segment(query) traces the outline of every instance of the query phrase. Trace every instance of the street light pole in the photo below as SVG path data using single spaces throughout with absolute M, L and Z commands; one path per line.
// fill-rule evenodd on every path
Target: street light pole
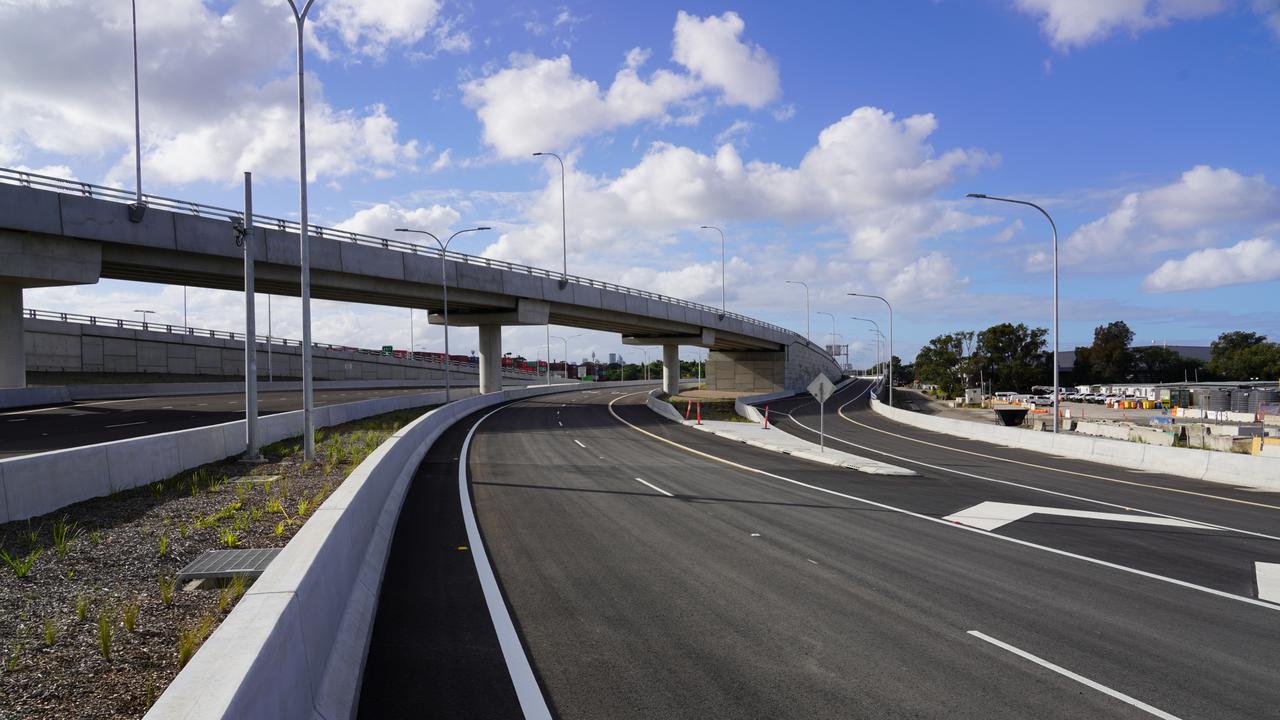
M 809 287 L 804 281 L 793 281 L 787 280 L 786 283 L 791 284 L 798 284 L 803 286 L 805 290 L 806 308 L 806 339 L 811 342 L 810 325 Z
M 546 348 L 547 368 L 546 385 L 551 386 L 551 365 L 550 342 L 549 322 L 546 326 Z
M 985 199 L 1028 206 L 1034 208 L 1044 215 L 1051 227 L 1053 252 L 1053 402 L 1053 433 L 1059 432 L 1060 397 L 1059 364 L 1059 281 L 1058 258 L 1058 243 L 1056 225 L 1048 212 L 1040 206 L 1032 202 L 977 193 L 968 193 L 966 197 L 977 199 Z
M 396 232 L 405 232 L 426 235 L 436 242 L 441 251 L 441 271 L 444 327 L 444 362 L 445 392 L 445 403 L 451 402 L 451 377 L 450 373 L 451 359 L 449 347 L 448 324 L 448 309 L 446 257 L 448 245 L 459 235 L 465 233 L 492 229 L 486 225 L 472 228 L 464 229 L 454 233 L 443 243 L 430 231 L 405 228 L 396 228 Z M 411 359 L 413 354 L 412 337 L 412 307 L 411 310 L 411 342 L 409 350 Z
M 832 344 L 835 345 L 836 329 L 836 321 L 834 315 L 831 313 L 822 311 L 818 311 L 814 314 L 819 314 L 826 315 L 831 318 L 832 322 L 832 330 L 831 334 Z M 834 353 L 833 356 L 834 359 Z
M 143 330 L 147 330 L 147 315 L 151 314 L 155 314 L 156 311 L 151 310 L 147 309 L 136 309 L 133 311 L 142 315 L 142 320 Z
M 647 352 L 647 348 L 641 347 L 641 350 L 645 357 L 644 378 L 645 382 L 649 380 L 649 360 Z
M 874 331 L 878 336 L 881 335 L 878 323 L 871 319 L 851 316 L 849 319 L 853 320 L 869 322 L 873 325 Z M 880 362 L 879 349 L 879 340 L 877 337 L 877 366 Z
M 726 264 L 725 255 L 725 236 L 723 230 L 717 226 L 703 225 L 699 229 L 711 229 L 715 230 L 720 234 L 721 242 L 722 268 L 721 288 L 722 292 L 722 310 L 719 319 L 723 320 L 727 313 L 727 308 L 725 300 L 726 295 L 725 276 L 725 268 Z
M 567 374 L 569 353 L 568 352 L 568 340 L 581 336 L 581 333 L 567 337 L 569 338 L 558 336 L 549 336 L 553 339 L 557 339 L 561 340 L 564 346 L 565 366 L 565 379 L 568 380 Z
M 131 0 L 133 59 L 134 96 L 135 112 L 135 204 L 130 208 L 129 219 L 133 222 L 141 222 L 145 208 L 143 203 L 141 169 L 140 128 L 140 99 L 138 60 L 137 25 L 136 0 Z
M 302 333 L 303 413 L 304 459 L 308 461 L 315 461 L 314 416 L 310 303 L 310 284 L 306 152 L 305 116 L 304 47 L 304 22 L 315 0 L 307 0 L 300 12 L 294 0 L 287 0 L 295 17 L 297 33 L 297 66 L 299 147 L 300 215 L 299 219 L 300 267 L 301 272 L 300 285 Z
M 894 327 L 893 310 L 891 305 L 884 297 L 876 295 L 859 293 L 846 293 L 850 296 L 859 297 L 864 297 L 878 299 L 886 305 L 889 311 L 889 325 L 890 329 L 889 338 L 888 363 L 889 391 L 889 405 L 893 407 L 893 366 L 894 354 L 893 349 Z
M 567 285 L 567 225 L 566 204 L 565 181 L 565 167 L 562 159 L 558 154 L 549 152 L 534 152 L 533 157 L 548 155 L 554 157 L 559 161 L 561 169 L 562 191 L 562 252 L 563 272 L 560 286 L 563 290 Z

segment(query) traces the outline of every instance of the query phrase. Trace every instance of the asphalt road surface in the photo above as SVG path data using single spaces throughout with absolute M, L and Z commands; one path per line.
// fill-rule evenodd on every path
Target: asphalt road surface
M 1280 718 L 1280 606 L 1258 600 L 1242 568 L 1256 560 L 1280 562 L 1275 496 L 1213 487 L 1220 497 L 1199 496 L 1201 485 L 1141 473 L 1135 486 L 934 448 L 831 419 L 867 444 L 894 448 L 916 460 L 914 477 L 866 475 L 759 450 L 664 421 L 640 404 L 644 396 L 600 389 L 526 400 L 463 420 L 434 446 L 410 490 L 395 534 L 367 662 L 360 711 L 364 717 L 536 717 L 587 718 Z M 982 502 L 1049 507 L 1067 512 L 1018 515 L 989 531 L 964 524 L 1002 516 L 1003 511 L 963 513 Z M 457 461 L 471 436 L 461 492 Z M 479 533 L 468 532 L 464 515 L 473 506 Z M 487 592 L 482 567 L 490 564 L 497 578 Z M 1045 468 L 1066 462 L 1027 454 Z M 803 400 L 787 410 L 806 423 Z
M 61 406 L 0 412 L 0 458 L 55 450 L 234 421 L 244 417 L 244 393 L 233 393 L 78 402 Z M 438 388 L 377 388 L 358 390 L 321 390 L 314 393 L 316 407 L 433 390 Z M 265 415 L 302 409 L 302 397 L 299 391 L 260 392 L 258 413 Z

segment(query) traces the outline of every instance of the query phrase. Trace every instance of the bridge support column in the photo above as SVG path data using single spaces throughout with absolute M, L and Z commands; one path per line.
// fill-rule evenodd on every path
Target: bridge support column
M 481 393 L 490 393 L 502 391 L 502 358 L 501 325 L 478 325 L 479 337 L 479 387 Z
M 679 391 L 680 367 L 678 355 L 679 345 L 663 345 L 663 392 L 670 396 L 678 395 Z
M 21 388 L 26 386 L 25 371 L 24 336 L 22 310 L 23 296 L 22 286 L 8 283 L 0 283 L 0 388 Z

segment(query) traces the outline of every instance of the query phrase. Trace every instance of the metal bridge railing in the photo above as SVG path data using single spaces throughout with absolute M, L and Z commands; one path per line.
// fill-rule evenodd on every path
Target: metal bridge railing
M 402 240 L 384 238 L 309 224 L 311 234 L 316 237 L 434 257 L 444 257 L 453 261 L 559 280 L 563 274 L 544 269 L 452 251 L 442 253 L 439 249 L 418 245 Z M 127 190 L 0 167 L 0 183 L 72 193 L 87 197 L 132 204 L 136 198 L 135 193 Z M 242 211 L 153 195 L 143 194 L 144 205 L 196 216 L 244 221 Z M 721 309 L 690 301 L 570 274 L 566 279 L 573 283 L 669 303 L 719 315 Z M 300 229 L 296 221 L 254 214 L 254 226 L 298 233 Z M 726 316 L 753 325 L 792 335 L 799 335 L 789 329 L 736 313 L 726 312 Z
M 123 329 L 133 329 L 210 338 L 243 341 L 245 337 L 244 333 L 198 328 L 148 321 L 104 317 L 38 309 L 23 308 L 23 316 L 32 319 L 41 319 Z M 381 350 L 313 342 L 312 348 L 338 352 L 343 352 L 357 355 L 384 356 Z M 273 346 L 300 347 L 301 341 L 273 336 L 259 335 L 257 341 L 263 343 L 270 342 Z M 411 359 L 429 363 L 443 368 L 443 363 L 434 357 L 440 354 L 414 351 Z M 452 361 L 450 367 L 462 369 L 477 369 L 470 362 Z M 538 371 L 504 367 L 503 372 L 514 372 L 536 376 Z M 406 360 L 407 351 L 394 351 L 392 356 Z

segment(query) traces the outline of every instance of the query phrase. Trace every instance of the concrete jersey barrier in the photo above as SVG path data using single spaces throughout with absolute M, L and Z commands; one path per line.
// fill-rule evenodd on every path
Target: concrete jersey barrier
M 895 421 L 926 430 L 1059 456 L 1096 462 L 1130 469 L 1156 472 L 1229 485 L 1253 487 L 1273 491 L 1280 491 L 1280 458 L 1246 455 L 1189 448 L 1176 448 L 1066 433 L 1048 433 L 922 414 L 891 407 L 873 399 L 872 410 Z
M 48 513 L 74 503 L 162 480 L 192 468 L 244 453 L 247 447 L 244 419 L 225 423 L 15 457 L 0 460 L 0 522 L 19 520 Z M 313 412 L 315 427 L 327 427 L 383 413 L 444 402 L 443 390 L 316 407 Z M 302 435 L 302 410 L 259 416 L 258 427 L 262 445 Z M 475 389 L 455 389 L 455 397 L 475 394 Z
M 308 520 L 164 692 L 145 717 L 152 720 L 235 718 L 349 718 L 355 715 L 385 565 L 406 491 L 430 447 L 453 423 L 478 410 L 513 400 L 580 389 L 578 384 L 526 387 L 466 398 L 430 411 L 400 430 L 362 462 Z M 597 388 L 634 387 L 650 381 L 592 383 Z

